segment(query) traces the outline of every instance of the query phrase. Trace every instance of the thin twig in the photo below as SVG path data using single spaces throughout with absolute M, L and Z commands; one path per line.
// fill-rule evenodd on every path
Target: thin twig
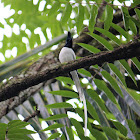
M 33 118 L 41 113 L 40 112 L 38 109 L 37 104 L 36 106 L 36 111 L 22 121 L 28 122 L 31 118 Z

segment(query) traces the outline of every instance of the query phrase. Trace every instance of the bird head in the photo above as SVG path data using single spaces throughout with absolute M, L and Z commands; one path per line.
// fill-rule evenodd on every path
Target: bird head
M 71 33 L 69 31 L 68 34 L 66 41 L 65 47 L 73 48 L 72 47 L 72 40 Z

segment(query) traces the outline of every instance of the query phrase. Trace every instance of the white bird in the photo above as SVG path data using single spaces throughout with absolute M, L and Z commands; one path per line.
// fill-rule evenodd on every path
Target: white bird
M 63 63 L 71 61 L 76 59 L 76 56 L 72 48 L 72 39 L 71 34 L 69 31 L 68 34 L 65 46 L 62 48 L 59 54 L 59 59 L 61 63 Z M 87 136 L 87 110 L 86 101 L 83 89 L 81 86 L 79 78 L 76 70 L 72 71 L 70 73 L 71 77 L 72 75 L 72 80 L 73 80 L 76 86 L 77 90 L 79 94 L 80 101 L 83 102 L 84 108 L 85 124 L 85 130 L 84 135 Z

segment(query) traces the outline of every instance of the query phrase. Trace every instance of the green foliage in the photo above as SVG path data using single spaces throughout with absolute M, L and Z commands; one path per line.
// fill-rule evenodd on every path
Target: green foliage
M 40 131 L 45 131 L 52 130 L 63 127 L 65 125 L 61 124 L 56 124 L 58 123 L 54 124 L 48 127 L 43 130 Z
M 127 39 L 128 39 L 128 33 L 122 28 L 116 24 L 112 23 L 111 26 L 116 30 Z
M 95 109 L 94 108 L 90 103 L 90 102 L 87 101 L 87 107 L 88 111 L 93 118 L 99 122 L 100 122 L 100 120 L 97 114 Z
M 115 130 L 108 127 L 103 127 L 104 132 L 105 132 L 108 137 L 114 140 L 117 140 L 118 138 L 117 134 L 116 134 Z
M 62 25 L 64 26 L 67 22 L 70 17 L 72 11 L 72 7 L 69 2 L 68 2 L 66 6 L 65 10 L 62 16 L 61 21 Z
M 136 36 L 137 32 L 137 29 L 135 24 L 131 18 L 129 14 L 128 9 L 126 7 L 122 7 L 123 17 L 125 29 L 128 30 L 130 27 L 130 29 Z M 138 11 L 137 12 L 138 14 Z
M 83 135 L 84 133 L 82 125 L 75 119 L 71 118 L 71 121 L 74 126 L 76 129 L 77 133 L 80 138 L 83 138 Z
M 109 72 L 103 71 L 101 73 L 105 79 L 109 82 L 112 87 L 112 89 L 113 87 L 115 91 L 122 97 L 123 97 L 123 95 L 117 83 L 113 77 L 109 75 L 111 74 L 107 73 Z
M 53 120 L 58 120 L 62 118 L 68 117 L 67 114 L 56 114 L 58 115 L 54 115 L 49 117 L 44 120 L 48 121 Z
M 74 140 L 76 136 L 83 140 L 94 139 L 99 139 L 106 140 L 110 138 L 114 140 L 123 139 L 138 139 L 140 131 L 137 125 L 137 121 L 139 121 L 140 109 L 140 95 L 138 91 L 139 87 L 139 78 L 140 65 L 139 58 L 134 57 L 130 60 L 120 60 L 113 63 L 106 63 L 102 65 L 91 66 L 90 68 L 81 69 L 77 70 L 79 74 L 81 84 L 84 90 L 86 96 L 88 113 L 88 124 L 89 136 L 85 137 L 83 128 L 84 118 L 84 113 L 82 104 L 79 100 L 78 95 L 75 91 L 74 83 L 71 78 L 62 76 L 55 78 L 56 82 L 49 84 L 46 90 L 43 86 L 41 89 L 41 94 L 37 93 L 24 104 L 14 109 L 14 115 L 7 115 L 0 121 L 5 123 L 0 123 L 0 140 L 4 140 L 5 136 L 10 140 L 25 140 L 32 139 L 26 135 L 34 134 L 34 132 L 23 128 L 30 124 L 19 120 L 13 120 L 18 114 L 22 114 L 24 118 L 32 114 L 33 109 L 36 103 L 40 111 L 40 115 L 30 119 L 31 125 L 38 133 L 41 139 L 54 139 L 58 138 L 66 140 L 69 135 L 70 140 Z M 104 51 L 113 50 L 122 45 L 126 44 L 138 37 L 140 26 L 140 10 L 138 4 L 140 4 L 139 0 L 134 0 L 129 9 L 125 3 L 128 0 L 117 0 L 124 5 L 122 6 L 115 5 L 114 0 L 106 0 L 106 3 L 102 3 L 102 0 L 70 1 L 61 0 L 57 1 L 47 0 L 49 1 L 40 0 L 35 3 L 33 0 L 19 0 L 15 1 L 7 0 L 2 0 L 5 6 L 9 6 L 14 11 L 12 15 L 4 18 L 5 23 L 1 22 L 0 27 L 5 30 L 7 25 L 8 27 L 9 36 L 5 31 L 0 43 L 0 56 L 3 56 L 4 62 L 0 57 L 0 82 L 14 76 L 28 67 L 32 63 L 41 57 L 52 52 L 53 45 L 57 45 L 66 38 L 65 31 L 73 31 L 74 35 L 80 35 L 76 42 L 81 48 L 78 53 L 82 52 L 82 56 L 87 55 L 86 52 L 96 55 L 100 55 L 100 52 Z M 92 40 L 85 40 L 83 30 L 84 28 L 90 31 L 85 33 L 91 36 Z M 41 121 L 45 121 L 49 126 L 41 131 Z M 120 18 L 121 13 L 123 17 L 123 22 L 113 23 L 114 19 Z M 132 14 L 130 10 L 128 10 L 134 7 L 135 16 L 129 16 Z M 7 56 L 8 49 L 11 53 L 10 56 Z M 17 49 L 17 53 L 13 54 L 15 48 Z M 80 116 L 80 121 L 76 118 Z
M 110 63 L 110 64 L 107 65 L 110 67 L 110 68 L 119 79 L 126 88 L 126 84 L 123 76 L 119 70 L 116 66 Z
M 133 4 L 132 3 L 132 7 L 134 7 L 138 5 L 139 3 L 140 5 L 140 1 L 139 0 L 135 0 Z
M 101 109 L 107 113 L 108 112 L 107 109 L 104 104 L 103 100 L 101 100 L 97 93 L 93 90 L 89 89 L 90 90 L 87 90 L 88 95 L 94 100 L 96 101 L 101 108 Z
M 78 72 L 88 77 L 91 77 L 91 73 L 88 71 L 82 68 L 83 69 L 78 69 Z
M 135 57 L 131 59 L 132 61 L 139 71 L 140 71 L 140 63 L 136 57 Z
M 0 123 L 0 138 L 1 140 L 5 140 L 5 137 L 7 128 L 7 124 L 3 123 Z
M 79 45 L 85 49 L 91 52 L 92 53 L 97 53 L 101 51 L 95 47 L 88 44 L 80 43 L 77 44 Z
M 128 88 L 127 90 L 130 95 L 136 100 L 136 103 L 137 101 L 139 105 L 140 104 L 140 100 L 138 99 L 140 99 L 140 95 L 136 93 L 138 92 L 134 90 Z
M 133 72 L 126 61 L 125 60 L 121 60 L 119 61 L 128 73 L 136 85 L 137 85 L 136 82 L 135 77 Z
M 60 133 L 55 133 L 51 135 L 47 140 L 48 140 L 54 139 L 60 136 Z
M 55 95 L 59 95 L 65 97 L 77 98 L 79 96 L 77 94 L 71 91 L 61 90 L 57 91 L 54 91 L 48 92 Z
M 137 29 L 135 24 L 130 18 L 129 20 L 129 25 L 132 32 L 136 35 L 137 33 Z
M 49 12 L 48 15 L 49 18 L 54 15 L 55 15 L 60 6 L 60 5 L 59 1 L 55 1 L 53 5 L 52 6 L 52 7 Z
M 73 80 L 68 77 L 64 77 L 60 76 L 62 77 L 57 77 L 56 79 L 62 82 L 70 84 L 74 84 L 74 82 L 72 81 Z
M 119 39 L 114 35 L 108 31 L 105 30 L 97 27 L 94 29 L 98 31 L 109 38 L 113 41 L 118 45 L 121 45 L 121 43 Z
M 69 136 L 70 140 L 74 140 L 74 135 L 73 137 L 72 129 L 71 129 L 67 127 L 66 128 L 67 132 Z
M 91 12 L 90 13 L 89 26 L 88 28 L 91 33 L 94 31 L 94 26 L 96 23 L 96 19 L 98 12 L 98 7 L 96 5 L 92 5 Z
M 94 81 L 96 85 L 100 90 L 104 91 L 113 103 L 117 104 L 116 100 L 115 99 L 115 98 L 112 93 L 106 85 L 105 82 L 97 79 L 94 80 Z
M 81 30 L 83 25 L 84 15 L 84 8 L 80 3 L 79 5 L 78 14 L 79 12 L 76 23 L 77 30 L 78 34 Z
M 88 124 L 88 128 L 93 136 L 97 139 L 107 140 L 107 139 L 103 133 L 96 129 L 92 128 L 91 124 Z
M 123 17 L 124 25 L 126 30 L 128 30 L 129 26 L 129 13 L 127 8 L 126 7 L 122 7 Z
M 135 7 L 135 11 L 138 18 L 140 21 L 140 10 L 136 8 Z
M 135 123 L 131 120 L 127 120 L 128 122 L 129 127 L 134 134 L 138 131 L 137 130 Z
M 113 50 L 113 46 L 106 40 L 102 37 L 93 33 L 86 33 L 88 34 L 95 39 L 100 43 L 107 49 L 109 50 Z
M 113 9 L 110 5 L 106 5 L 105 16 L 104 28 L 105 30 L 109 30 L 110 27 L 113 19 Z
M 125 136 L 127 136 L 127 130 L 120 122 L 112 121 L 115 127 Z
M 25 140 L 27 139 L 31 139 L 26 135 L 31 134 L 35 133 L 35 132 L 30 130 L 24 129 L 23 128 L 28 125 L 29 125 L 29 123 L 19 120 L 12 120 L 14 121 L 10 121 L 8 124 L 0 123 L 0 138 L 1 140 L 5 140 L 6 137 L 11 140 L 14 139 L 20 139 L 18 140 L 22 139 Z
M 46 105 L 47 108 L 72 108 L 72 105 L 68 103 L 56 103 L 54 104 Z

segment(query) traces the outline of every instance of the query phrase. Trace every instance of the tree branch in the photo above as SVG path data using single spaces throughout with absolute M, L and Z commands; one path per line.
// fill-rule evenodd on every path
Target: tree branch
M 121 47 L 116 49 L 117 50 L 111 51 L 101 52 L 95 55 L 93 54 L 89 56 L 84 57 L 80 59 L 70 62 L 66 64 L 59 65 L 53 68 L 50 68 L 46 70 L 39 72 L 38 73 L 29 75 L 22 78 L 21 77 L 19 78 L 18 76 L 11 79 L 10 79 L 8 83 L 2 85 L 0 89 L 0 101 L 3 101 L 10 98 L 18 95 L 20 91 L 24 90 L 30 87 L 38 84 L 47 80 L 49 80 L 59 76 L 63 76 L 73 70 L 74 70 L 88 66 L 97 64 L 101 64 L 105 62 L 113 62 L 117 60 L 124 59 L 126 59 L 134 57 L 139 56 L 140 52 L 140 42 L 134 41 L 135 42 L 130 42 L 127 44 Z

